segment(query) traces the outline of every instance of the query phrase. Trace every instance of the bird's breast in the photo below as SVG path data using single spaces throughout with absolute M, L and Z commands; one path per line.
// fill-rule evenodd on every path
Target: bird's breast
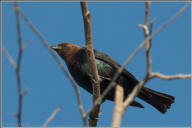
M 88 66 L 87 64 L 75 63 L 75 64 L 68 66 L 70 72 L 74 79 L 78 84 L 79 85 L 91 93 L 92 91 L 91 77 L 89 72 L 89 68 L 86 66 Z

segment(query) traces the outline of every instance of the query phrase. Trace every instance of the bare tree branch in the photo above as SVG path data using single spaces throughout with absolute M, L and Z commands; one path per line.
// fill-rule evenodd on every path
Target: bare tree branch
M 129 97 L 125 100 L 124 105 L 125 110 L 132 102 L 135 98 L 144 84 L 149 80 L 153 78 L 158 77 L 162 79 L 168 80 L 181 79 L 187 79 L 191 78 L 191 75 L 188 74 L 184 75 L 186 74 L 171 75 L 173 76 L 168 75 L 164 75 L 157 72 L 158 73 L 150 73 L 150 75 L 146 75 L 144 79 L 137 85 L 136 86 Z
M 149 37 L 149 31 L 148 27 L 149 23 L 149 14 L 150 2 L 146 2 L 145 7 L 145 25 L 139 25 L 143 28 L 144 32 L 145 39 L 146 43 L 145 42 L 146 46 L 146 52 L 147 68 L 147 72 L 145 77 L 144 80 L 143 80 L 137 85 L 135 87 L 128 98 L 125 100 L 124 104 L 124 108 L 127 108 L 133 101 L 140 91 L 143 86 L 147 81 L 150 78 L 148 78 L 151 71 L 151 62 L 150 53 L 151 43 Z
M 124 107 L 122 108 L 126 109 L 133 101 L 140 91 L 143 86 L 147 81 L 150 78 L 148 78 L 151 71 L 151 62 L 150 53 L 151 43 L 149 37 L 149 33 L 150 33 L 148 28 L 149 24 L 149 12 L 150 4 L 151 4 L 148 0 L 145 4 L 145 25 L 140 25 L 141 29 L 142 27 L 144 31 L 146 49 L 145 48 L 146 52 L 147 68 L 147 72 L 145 77 L 144 80 L 143 80 L 137 85 L 135 87 L 129 96 L 125 101 L 124 103 Z
M 96 101 L 94 105 L 86 112 L 86 116 L 87 115 L 94 109 L 96 105 L 101 103 L 102 100 L 107 94 L 115 85 L 115 82 L 118 77 L 121 73 L 125 67 L 136 55 L 143 47 L 147 42 L 146 38 L 134 51 L 126 60 L 122 65 L 116 72 L 107 88 L 105 90 L 102 94 Z M 150 33 L 149 40 L 150 40 L 163 29 L 169 24 L 173 21 L 178 17 L 186 10 L 190 3 L 185 4 L 187 5 L 183 5 L 185 6 L 181 8 L 175 15 L 170 18 L 163 24 L 159 27 L 151 34 Z
M 157 27 L 156 31 L 153 32 L 149 37 L 149 39 L 152 39 L 154 35 L 155 35 L 161 31 L 163 29 L 169 24 L 172 22 L 178 17 L 187 9 L 190 4 L 190 2 L 189 2 L 181 8 L 176 14 L 171 17 L 164 23 L 158 28 Z
M 17 84 L 18 94 L 18 111 L 16 115 L 14 116 L 17 117 L 17 126 L 20 127 L 22 126 L 22 114 L 23 100 L 23 96 L 27 94 L 29 92 L 29 88 L 27 89 L 23 92 L 22 93 L 21 79 L 20 72 L 22 57 L 24 49 L 22 42 L 22 37 L 20 21 L 19 14 L 17 7 L 18 7 L 17 3 L 16 2 L 13 4 L 16 16 L 16 26 L 17 30 L 18 44 L 19 51 L 17 60 L 17 64 L 8 52 L 6 48 L 3 48 L 3 50 L 5 54 L 5 55 L 8 59 L 15 69 L 16 73 Z M 29 45 L 25 46 L 26 47 Z
M 3 50 L 5 55 L 10 62 L 16 70 L 17 67 L 17 64 L 16 63 L 9 53 L 5 47 L 3 47 Z
M 145 30 L 144 31 L 146 43 L 146 53 L 147 69 L 147 73 L 144 79 L 137 85 L 136 86 L 130 95 L 125 101 L 124 103 L 124 107 L 125 109 L 130 105 L 137 95 L 144 84 L 149 80 L 155 77 L 160 77 L 160 78 L 169 80 L 172 79 L 184 79 L 192 77 L 189 75 L 180 75 L 182 74 L 171 76 L 166 76 L 159 73 L 152 73 L 151 70 L 151 65 L 150 50 L 151 44 L 150 39 L 151 37 L 151 40 L 153 36 L 152 35 L 154 34 L 152 34 L 150 38 L 149 38 L 148 32 L 149 32 L 148 28 L 147 23 L 150 23 L 149 22 L 145 20 L 146 22 L 144 23 L 146 24 L 141 27 Z M 154 33 L 157 32 L 158 32 L 171 22 L 177 17 L 187 8 L 188 4 L 186 5 L 176 14 L 172 17 L 155 31 Z M 150 5 L 146 3 L 146 8 L 147 9 L 149 9 L 149 7 L 147 7 L 148 6 Z M 148 12 L 147 10 L 146 12 Z M 148 15 L 147 13 L 146 15 Z
M 150 1 L 146 2 L 146 7 L 145 11 L 146 9 L 145 13 L 146 11 L 145 15 L 146 19 L 145 17 L 145 26 L 147 26 L 143 28 L 145 28 L 144 31 L 145 36 L 146 40 L 146 51 L 147 65 L 147 73 L 149 74 L 151 71 L 151 62 L 150 53 L 151 43 L 149 37 L 149 33 L 150 33 L 148 28 L 149 24 L 149 14 L 150 2 L 148 2 Z
M 118 77 L 121 73 L 125 67 L 132 59 L 142 48 L 147 42 L 148 39 L 145 39 L 135 50 L 127 59 L 123 64 L 118 70 L 114 76 L 108 87 L 111 88 L 113 88 L 109 86 L 111 86 L 113 82 L 115 82 Z M 153 38 L 151 37 L 153 37 L 163 29 L 170 23 L 184 12 L 189 5 L 190 4 L 186 4 L 183 8 L 181 8 L 178 12 L 162 25 L 158 28 L 149 36 L 149 40 Z M 110 89 L 109 90 L 110 92 Z
M 124 90 L 122 86 L 118 85 L 116 85 L 115 98 L 114 110 L 113 115 L 112 123 L 112 127 L 120 127 L 121 122 L 124 111 L 123 101 L 124 97 Z
M 151 73 L 150 76 L 152 78 L 156 77 L 167 80 L 181 79 L 187 79 L 191 78 L 191 75 L 189 74 L 183 74 L 169 75 L 165 75 L 158 72 L 154 72 L 156 73 Z
M 83 120 L 83 123 L 85 127 L 86 125 L 86 118 L 83 107 L 80 96 L 80 91 L 79 91 L 76 83 L 72 77 L 68 74 L 64 67 L 62 63 L 58 58 L 55 53 L 56 52 L 53 52 L 44 38 L 38 30 L 27 17 L 20 8 L 17 7 L 18 12 L 19 12 L 24 19 L 34 32 L 39 38 L 44 46 L 48 49 L 50 53 L 56 61 L 61 69 L 70 81 L 72 84 L 76 94 L 79 108 L 81 116 L 82 116 Z
M 88 9 L 87 2 L 80 2 L 81 4 L 82 13 L 84 21 L 84 26 L 86 42 L 86 46 L 89 57 L 89 61 L 92 73 L 93 81 L 92 80 L 93 92 L 93 105 L 97 99 L 100 95 L 100 85 L 98 73 L 96 63 L 95 57 L 93 49 L 93 45 L 91 29 L 91 18 L 90 13 Z M 97 122 L 99 113 L 100 106 L 98 103 L 95 108 L 90 114 L 89 126 L 97 126 Z
M 145 4 L 146 9 L 145 10 L 145 25 L 148 26 L 149 24 L 149 12 L 150 4 L 151 4 L 148 0 Z M 148 33 L 150 32 L 146 33 L 147 34 L 150 34 Z M 147 36 L 148 35 L 146 35 L 146 36 Z
M 121 121 L 122 116 L 125 109 L 125 107 L 128 107 L 132 102 L 139 92 L 140 91 L 133 93 L 135 94 L 130 96 L 128 101 L 130 102 L 126 103 L 126 105 L 129 105 L 127 106 L 125 106 L 123 102 L 123 96 L 124 98 L 123 92 L 120 92 L 124 89 L 120 86 L 117 86 L 116 89 L 116 94 L 115 98 L 116 98 L 115 102 L 114 113 L 112 122 L 112 126 L 115 127 L 120 127 Z M 151 42 L 149 40 L 149 32 L 148 28 L 149 22 L 149 12 L 150 2 L 146 2 L 145 7 L 146 5 L 145 14 L 145 25 L 140 25 L 140 28 L 141 26 L 144 30 L 144 32 L 146 43 L 145 42 L 146 46 L 146 56 L 148 61 L 147 62 L 147 73 L 150 73 L 151 69 L 151 62 L 150 55 L 149 50 L 150 52 Z M 140 85 L 136 90 L 136 91 L 141 89 L 144 84 L 144 83 Z M 118 95 L 118 91 L 120 93 L 122 93 L 122 95 Z
M 22 110 L 23 100 L 23 96 L 21 84 L 20 70 L 22 57 L 23 50 L 22 39 L 21 29 L 20 22 L 19 14 L 17 8 L 17 3 L 14 3 L 14 7 L 16 15 L 16 24 L 18 36 L 18 41 L 19 51 L 17 61 L 17 65 L 15 70 L 16 70 L 17 83 L 18 87 L 18 108 L 17 119 L 18 127 L 21 127 L 22 125 Z
M 43 125 L 42 127 L 47 127 L 50 122 L 54 119 L 57 114 L 62 108 L 60 105 L 58 108 L 56 108 L 47 120 Z
M 24 45 L 22 49 L 24 50 L 31 44 L 31 40 L 29 41 Z
M 135 87 L 128 98 L 126 100 L 121 107 L 121 109 L 124 109 L 121 111 L 124 111 L 133 101 L 146 81 L 148 80 L 148 75 L 150 72 L 151 68 L 150 65 L 151 67 L 150 58 L 150 48 L 149 33 L 148 27 L 149 21 L 149 12 L 150 2 L 146 2 L 145 17 L 145 25 L 140 25 L 144 30 L 144 32 L 146 43 L 145 42 L 146 46 L 146 56 L 148 61 L 147 62 L 147 74 L 144 80 L 142 81 L 137 85 Z M 118 124 L 117 126 L 120 126 L 121 122 L 121 120 L 117 120 L 115 121 L 119 123 Z M 112 123 L 113 125 L 113 122 Z
M 24 96 L 29 93 L 30 89 L 28 86 L 23 92 L 23 96 Z

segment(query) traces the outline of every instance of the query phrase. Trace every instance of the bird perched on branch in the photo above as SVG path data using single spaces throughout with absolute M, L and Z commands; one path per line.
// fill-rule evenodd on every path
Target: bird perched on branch
M 85 47 L 81 47 L 77 45 L 69 43 L 62 43 L 55 46 L 51 46 L 51 48 L 55 50 L 66 63 L 71 74 L 76 82 L 83 88 L 92 94 L 92 81 L 90 65 L 89 63 L 87 51 Z M 97 50 L 94 50 L 97 68 L 100 79 L 100 90 L 101 94 L 106 89 L 114 74 L 116 73 L 117 69 L 121 67 L 117 62 L 107 55 Z M 159 111 L 164 114 L 170 107 L 173 102 L 174 104 L 174 97 L 170 95 L 158 92 L 143 86 L 137 97 L 143 100 L 148 103 L 154 107 Z M 116 81 L 116 83 L 123 87 L 124 89 L 124 99 L 130 94 L 133 89 L 139 82 L 134 76 L 125 69 L 124 68 L 122 72 Z M 113 88 L 105 97 L 105 99 L 109 100 L 114 101 L 115 92 L 115 88 Z M 131 105 L 137 107 L 141 108 L 145 108 L 141 104 L 135 101 L 133 101 Z

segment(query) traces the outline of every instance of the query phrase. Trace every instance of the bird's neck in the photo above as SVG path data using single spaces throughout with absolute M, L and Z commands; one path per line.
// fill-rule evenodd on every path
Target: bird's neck
M 66 51 L 65 55 L 63 57 L 68 66 L 70 65 L 74 65 L 78 63 L 80 60 L 80 59 L 77 54 L 78 54 L 79 48 L 78 49 L 74 49 L 69 51 Z
M 73 66 L 77 65 L 75 66 L 80 65 L 82 65 L 86 63 L 88 63 L 88 56 L 86 50 L 87 49 L 81 48 L 78 50 L 73 51 L 73 54 L 72 55 L 67 57 L 66 60 L 67 58 L 66 62 L 69 64 L 67 64 L 68 66 L 73 65 Z

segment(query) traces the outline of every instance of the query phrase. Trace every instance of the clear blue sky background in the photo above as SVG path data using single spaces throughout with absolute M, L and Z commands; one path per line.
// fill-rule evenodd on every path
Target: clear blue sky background
M 75 93 L 72 85 L 60 69 L 58 65 L 45 47 L 41 43 L 38 37 L 34 34 L 29 26 L 21 18 L 22 35 L 23 43 L 32 41 L 24 52 L 21 67 L 22 89 L 29 87 L 31 91 L 23 98 L 23 110 L 22 117 L 24 126 L 41 126 L 47 119 L 50 115 L 57 107 L 62 105 L 62 109 L 50 124 L 49 126 L 83 126 L 82 121 L 78 107 Z M 104 52 L 111 56 L 121 65 L 125 60 L 138 46 L 144 39 L 143 30 L 136 25 L 144 23 L 144 14 L 145 4 L 142 2 L 92 2 L 87 4 L 91 12 L 92 24 L 92 29 L 94 48 Z M 27 16 L 39 30 L 50 45 L 55 45 L 61 42 L 71 42 L 82 46 L 85 44 L 83 20 L 79 2 L 22 2 L 18 4 Z M 166 114 L 162 114 L 151 106 L 139 99 L 135 99 L 141 103 L 146 107 L 142 109 L 130 107 L 125 111 L 122 122 L 122 126 L 189 126 L 191 118 L 191 95 L 190 80 L 175 80 L 169 81 L 156 78 L 148 82 L 146 86 L 161 92 L 167 93 L 173 95 L 176 99 L 170 110 L 168 110 Z M 153 38 L 151 51 L 152 63 L 152 71 L 159 72 L 169 75 L 180 73 L 190 73 L 191 58 L 190 29 L 190 7 L 184 13 Z M 14 69 L 3 53 L 2 56 L 2 108 L 3 126 L 16 126 L 17 119 L 9 115 L 12 113 L 17 113 L 18 101 L 16 78 Z M 2 46 L 7 48 L 12 57 L 16 59 L 18 54 L 17 35 L 15 19 L 15 13 L 10 2 L 3 2 L 2 11 Z M 155 19 L 154 30 L 163 23 L 187 3 L 181 2 L 152 2 L 150 10 L 150 20 Z M 142 80 L 146 72 L 146 65 L 144 48 L 139 53 L 126 67 L 138 80 Z M 107 101 L 100 107 L 102 112 L 99 118 L 98 126 L 110 126 L 111 124 L 113 109 L 113 102 Z M 87 110 L 92 106 L 92 97 L 90 94 L 79 87 L 84 109 Z

